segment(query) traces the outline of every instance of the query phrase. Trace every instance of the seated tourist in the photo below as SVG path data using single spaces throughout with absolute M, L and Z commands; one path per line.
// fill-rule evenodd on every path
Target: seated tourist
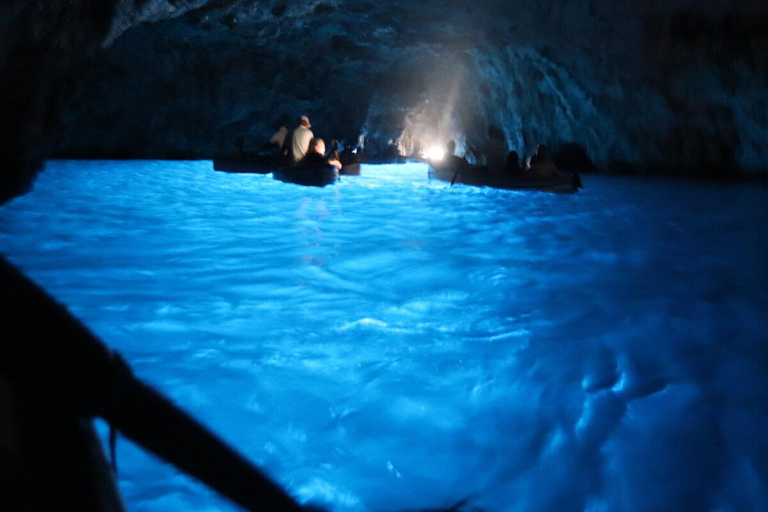
M 270 138 L 266 144 L 268 149 L 274 152 L 281 152 L 284 146 L 288 134 L 288 130 L 287 126 L 288 122 L 286 118 L 282 118 L 275 123 L 274 127 L 276 131 Z
M 340 157 L 339 144 L 338 140 L 332 140 L 331 150 L 328 155 L 329 158 L 337 160 L 340 160 Z
M 508 153 L 506 161 L 504 168 L 504 173 L 509 174 L 516 175 L 521 173 L 522 169 L 520 165 L 519 158 L 517 151 L 512 150 Z
M 390 161 L 394 162 L 398 160 L 400 156 L 400 151 L 397 143 L 395 139 L 390 139 L 387 144 L 385 149 L 384 156 Z
M 268 141 L 263 143 L 256 154 L 262 157 L 273 157 L 277 159 L 287 157 L 288 151 L 286 140 L 288 135 L 287 118 L 282 118 L 273 125 L 275 131 Z M 241 155 L 249 157 L 240 144 L 239 148 Z
M 542 144 L 537 146 L 536 153 L 530 158 L 530 167 L 529 171 L 533 176 L 545 177 L 556 176 L 559 174 L 556 165 L 550 161 L 549 162 L 547 147 Z
M 443 165 L 446 167 L 458 170 L 461 170 L 469 168 L 469 163 L 465 157 L 460 157 L 455 155 L 456 145 L 455 141 L 449 140 L 446 145 L 446 153 L 443 159 Z
M 503 131 L 494 125 L 488 126 L 488 137 L 480 148 L 475 148 L 471 150 L 474 155 L 478 160 L 478 163 L 483 163 L 487 166 L 489 171 L 496 172 L 502 171 L 505 163 L 505 159 L 507 155 L 506 144 Z
M 331 164 L 340 170 L 342 168 L 342 164 L 335 155 L 325 156 L 326 147 L 323 139 L 319 138 L 312 138 L 309 143 L 309 147 L 306 156 L 301 161 L 301 165 L 316 166 Z
M 299 124 L 292 133 L 291 139 L 290 156 L 292 162 L 300 162 L 304 158 L 308 151 L 310 142 L 314 135 L 310 129 L 311 127 L 308 117 L 303 114 L 299 119 Z

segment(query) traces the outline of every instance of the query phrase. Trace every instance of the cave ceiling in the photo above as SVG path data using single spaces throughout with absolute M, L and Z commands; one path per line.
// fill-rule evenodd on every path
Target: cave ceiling
M 32 168 L 45 157 L 209 158 L 232 150 L 232 140 L 241 136 L 254 145 L 268 136 L 276 119 L 308 114 L 318 136 L 352 142 L 362 134 L 380 143 L 395 139 L 406 154 L 421 145 L 455 139 L 460 149 L 482 140 L 489 125 L 499 126 L 509 147 L 524 153 L 537 143 L 579 145 L 599 166 L 618 164 L 640 168 L 687 166 L 716 169 L 731 166 L 753 171 L 768 168 L 768 152 L 765 148 L 768 52 L 768 9 L 759 2 L 706 1 L 636 2 L 584 0 L 370 1 L 119 0 L 30 2 L 11 0 L 0 9 L 0 23 L 7 33 L 0 59 L 4 72 L 2 106 L 4 121 L 3 149 L 17 169 Z

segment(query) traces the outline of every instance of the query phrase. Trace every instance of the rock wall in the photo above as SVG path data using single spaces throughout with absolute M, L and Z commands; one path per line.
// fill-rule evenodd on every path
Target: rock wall
M 114 3 L 107 0 L 98 4 L 87 0 L 77 0 L 69 2 L 10 0 L 0 4 L 0 31 L 3 35 L 0 50 L 0 152 L 3 156 L 4 164 L 0 174 L 0 203 L 27 190 L 51 148 L 48 144 L 51 136 L 57 129 L 60 109 L 68 97 L 70 89 L 67 84 L 94 52 L 96 43 L 104 38 L 109 29 L 114 10 Z
M 596 0 L 500 3 L 489 0 L 471 2 L 427 0 L 423 2 L 186 0 L 24 1 L 6 1 L 0 9 L 0 23 L 6 35 L 2 51 L 2 148 L 14 169 L 3 174 L 4 196 L 20 193 L 44 157 L 206 158 L 231 151 L 234 138 L 242 135 L 253 146 L 269 135 L 272 123 L 282 115 L 309 115 L 319 136 L 352 141 L 364 133 L 373 147 L 395 139 L 404 153 L 452 137 L 463 147 L 482 141 L 488 124 L 500 126 L 510 148 L 526 153 L 537 143 L 582 149 L 599 167 L 721 177 L 764 173 L 768 167 L 767 60 L 768 9 L 756 1 L 650 2 L 634 5 Z

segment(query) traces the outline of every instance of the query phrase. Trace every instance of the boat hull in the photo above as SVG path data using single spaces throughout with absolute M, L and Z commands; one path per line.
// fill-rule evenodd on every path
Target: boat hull
M 355 154 L 341 154 L 339 158 L 342 165 L 342 167 L 339 172 L 341 175 L 354 176 L 359 176 L 360 172 L 361 162 L 362 160 L 360 156 Z
M 213 161 L 214 170 L 231 173 L 246 173 L 265 174 L 279 172 L 291 175 L 298 174 L 293 170 L 301 168 L 301 166 L 293 167 L 286 165 L 282 160 L 272 157 L 242 157 L 240 158 L 215 158 Z M 337 173 L 341 175 L 356 176 L 360 175 L 360 159 L 343 161 L 342 169 Z M 328 178 L 321 178 L 317 180 L 321 182 Z M 315 174 L 323 175 L 322 171 Z
M 322 187 L 336 182 L 339 177 L 339 172 L 336 167 L 329 165 L 316 167 L 314 166 L 306 166 L 299 165 L 290 167 L 284 167 L 278 170 L 272 172 L 274 179 L 287 183 L 309 186 Z
M 523 174 L 516 175 L 490 171 L 484 166 L 474 166 L 461 170 L 453 168 L 442 168 L 429 164 L 429 178 L 444 181 L 452 184 L 459 183 L 474 186 L 483 186 L 500 189 L 513 190 L 524 190 L 563 193 L 574 193 L 582 187 L 578 173 L 560 173 L 555 176 L 545 177 Z

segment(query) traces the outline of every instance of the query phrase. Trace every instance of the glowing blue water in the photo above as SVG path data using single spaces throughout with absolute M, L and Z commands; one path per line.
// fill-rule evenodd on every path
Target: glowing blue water
M 584 191 L 566 196 L 481 189 L 427 182 L 423 165 L 363 167 L 362 174 L 321 189 L 284 184 L 264 175 L 230 175 L 212 171 L 210 162 L 52 162 L 31 193 L 0 208 L 0 250 L 129 360 L 136 373 L 209 425 L 303 500 L 323 501 L 332 510 L 372 511 L 447 506 L 464 499 L 489 511 L 755 511 L 768 509 L 768 241 L 768 194 L 765 189 L 650 180 L 586 177 Z M 121 487 L 130 511 L 233 510 L 231 504 L 123 440 L 118 446 Z

